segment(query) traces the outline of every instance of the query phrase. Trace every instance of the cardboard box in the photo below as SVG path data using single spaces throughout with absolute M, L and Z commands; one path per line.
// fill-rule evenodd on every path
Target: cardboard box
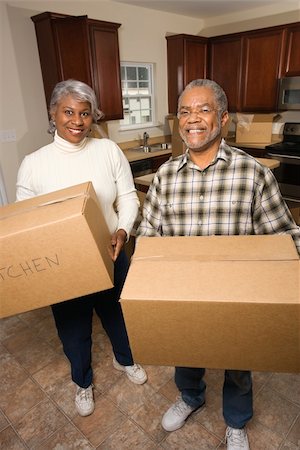
M 273 235 L 269 236 L 219 236 L 197 237 L 139 237 L 126 281 L 121 296 L 121 304 L 135 361 L 144 364 L 266 371 L 291 372 L 300 372 L 300 336 L 299 257 L 290 235 Z
M 107 250 L 110 244 L 110 234 L 108 229 L 91 182 L 65 189 L 12 204 L 6 206 L 0 209 L 1 236 L 0 275 L 0 296 L 1 300 L 0 317 L 4 317 L 52 304 L 113 287 L 113 264 Z
M 267 144 L 271 143 L 272 139 L 272 134 L 273 120 L 276 114 L 243 114 L 237 113 L 236 135 L 235 139 L 236 143 L 254 143 Z

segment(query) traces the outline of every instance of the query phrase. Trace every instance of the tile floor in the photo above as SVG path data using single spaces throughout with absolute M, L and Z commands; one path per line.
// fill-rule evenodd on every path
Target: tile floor
M 206 406 L 191 417 L 183 428 L 173 433 L 167 433 L 161 427 L 160 422 L 162 414 L 176 397 L 177 393 L 173 380 L 173 367 L 146 366 L 149 380 L 144 386 L 132 385 L 124 374 L 113 369 L 110 344 L 97 319 L 94 320 L 94 335 L 93 360 L 96 409 L 91 416 L 84 418 L 77 415 L 74 409 L 74 386 L 70 379 L 69 366 L 63 354 L 49 307 L 0 320 L 0 358 L 1 362 L 0 385 L 0 450 L 39 449 L 45 450 L 92 449 L 107 450 L 140 449 L 193 450 L 224 449 L 223 437 L 225 428 L 221 413 L 221 392 L 223 371 L 208 369 L 206 379 L 208 385 Z M 254 372 L 255 416 L 248 426 L 248 434 L 252 450 L 300 449 L 300 375 Z

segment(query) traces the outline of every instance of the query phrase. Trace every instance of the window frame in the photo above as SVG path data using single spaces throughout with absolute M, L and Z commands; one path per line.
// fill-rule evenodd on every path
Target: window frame
M 122 68 L 130 67 L 139 68 L 147 68 L 149 75 L 149 86 L 150 94 L 144 96 L 140 94 L 136 96 L 141 99 L 150 97 L 151 106 L 152 120 L 148 122 L 143 123 L 129 124 L 123 124 L 124 119 L 119 120 L 120 126 L 120 130 L 122 131 L 155 127 L 156 125 L 156 117 L 154 84 L 154 63 L 131 62 L 125 61 L 120 61 L 121 72 L 121 83 L 128 80 L 123 80 L 122 75 Z M 122 93 L 122 104 L 125 98 L 131 98 L 128 96 L 123 96 L 123 89 L 121 89 Z

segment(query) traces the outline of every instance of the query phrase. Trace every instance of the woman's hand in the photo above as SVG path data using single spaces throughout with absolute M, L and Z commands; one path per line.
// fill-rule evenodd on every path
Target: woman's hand
M 116 260 L 121 250 L 125 243 L 127 238 L 127 234 L 125 230 L 124 229 L 120 229 L 113 233 L 113 234 L 111 238 L 112 251 L 112 255 L 111 256 L 113 261 L 117 261 Z

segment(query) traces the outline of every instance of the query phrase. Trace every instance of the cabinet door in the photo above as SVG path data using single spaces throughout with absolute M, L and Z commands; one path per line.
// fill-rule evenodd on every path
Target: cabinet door
M 256 32 L 244 33 L 242 40 L 243 45 L 242 52 L 242 73 L 241 110 L 246 112 L 259 111 L 272 111 L 276 110 L 278 87 L 278 80 L 280 72 L 280 66 L 282 55 L 283 29 L 275 29 Z
M 191 81 L 200 78 L 206 78 L 207 68 L 207 44 L 206 40 L 201 39 L 196 41 L 190 39 L 186 39 L 184 43 L 184 53 L 185 57 L 184 64 L 184 84 L 183 88 Z
M 119 24 L 108 24 L 104 22 L 89 20 L 89 28 L 91 49 L 92 61 L 92 67 L 93 85 L 98 95 L 100 107 L 105 115 L 105 119 L 123 119 L 123 113 L 121 83 L 118 38 L 118 32 Z
M 300 23 L 298 23 L 288 27 L 285 31 L 286 35 L 286 42 L 283 67 L 281 75 L 282 77 L 287 76 L 300 76 Z
M 168 95 L 169 113 L 176 114 L 177 110 L 178 97 L 189 82 L 197 78 L 205 78 L 207 70 L 207 39 L 202 37 L 181 34 L 167 37 L 168 76 Z
M 91 86 L 92 85 L 89 47 L 88 40 L 87 17 L 68 17 L 66 18 L 54 19 L 52 24 L 56 48 L 57 56 L 58 81 L 69 79 L 71 78 L 79 80 Z
M 241 70 L 241 37 L 232 37 L 229 36 L 225 37 L 212 39 L 210 43 L 209 50 L 210 59 L 209 78 L 215 81 L 224 89 L 228 99 L 229 109 L 230 112 L 237 112 L 240 108 L 240 92 Z

